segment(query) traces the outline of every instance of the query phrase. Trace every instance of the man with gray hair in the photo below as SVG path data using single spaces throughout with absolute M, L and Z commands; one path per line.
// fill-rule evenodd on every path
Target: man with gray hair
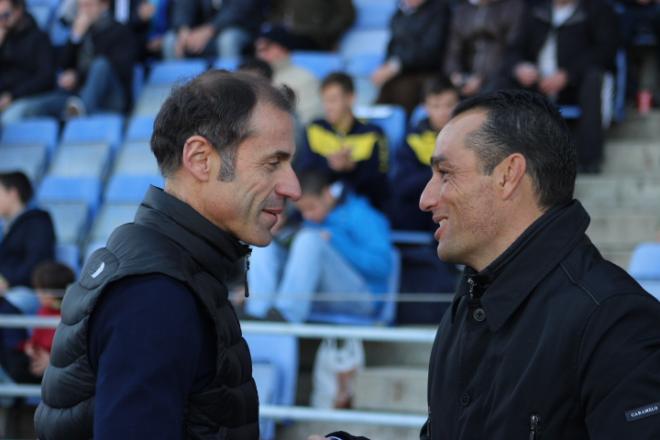
M 240 324 L 228 297 L 227 282 L 240 274 L 249 251 L 247 244 L 265 246 L 272 240 L 270 229 L 276 224 L 287 199 L 297 200 L 301 190 L 290 163 L 294 152 L 292 106 L 283 93 L 255 75 L 209 71 L 172 92 L 156 118 L 151 146 L 166 181 L 164 190 L 151 186 L 137 212 L 134 222 L 117 228 L 105 247 L 95 252 L 88 260 L 77 283 L 68 290 L 62 306 L 62 321 L 57 330 L 50 363 L 43 379 L 42 402 L 36 413 L 36 429 L 41 440 L 110 439 L 211 439 L 258 440 L 258 394 L 252 377 L 250 352 L 241 335 Z

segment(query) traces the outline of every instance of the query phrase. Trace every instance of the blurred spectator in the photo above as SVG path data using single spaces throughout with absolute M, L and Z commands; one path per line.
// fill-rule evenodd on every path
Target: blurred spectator
M 638 95 L 638 104 L 641 111 L 644 106 L 643 102 L 645 94 L 647 101 L 654 100 L 656 107 L 660 102 L 660 96 L 657 78 L 655 82 L 646 78 L 643 59 L 638 56 L 629 55 L 637 55 L 636 46 L 637 39 L 642 35 L 651 35 L 655 37 L 655 56 L 656 66 L 660 71 L 660 0 L 618 0 L 623 6 L 620 20 L 622 37 L 629 56 L 628 61 L 628 81 L 630 96 Z
M 28 206 L 33 194 L 32 185 L 27 177 L 21 172 L 0 173 L 0 215 L 5 221 L 4 235 L 0 244 L 0 294 L 4 293 L 10 288 L 17 286 L 30 286 L 32 272 L 39 263 L 53 259 L 55 251 L 55 234 L 50 216 L 47 212 Z
M 293 47 L 293 42 L 291 37 L 282 27 L 265 25 L 262 30 L 260 35 L 256 42 L 256 54 L 258 58 L 269 63 L 273 71 L 273 83 L 278 86 L 284 84 L 293 90 L 298 99 L 296 109 L 301 122 L 305 124 L 322 114 L 321 104 L 318 93 L 319 83 L 313 73 L 301 67 L 293 65 L 291 59 L 291 51 Z
M 35 99 L 26 115 L 48 115 L 56 117 L 70 117 L 107 111 L 122 112 L 130 108 L 133 70 L 137 55 L 137 48 L 133 34 L 127 27 L 115 21 L 109 10 L 109 0 L 79 0 L 76 17 L 73 23 L 70 38 L 63 50 L 61 65 L 62 70 L 57 79 L 59 89 Z
M 262 0 L 173 0 L 171 20 L 173 30 L 167 33 L 164 41 L 163 56 L 167 59 L 181 58 L 187 56 L 222 57 L 239 57 L 245 49 L 249 47 L 262 22 L 263 14 Z
M 340 183 L 330 184 L 329 176 L 316 170 L 299 175 L 303 197 L 296 203 L 306 222 L 304 226 L 295 236 L 288 250 L 274 241 L 267 247 L 254 249 L 251 258 L 251 268 L 248 274 L 251 296 L 246 303 L 246 311 L 249 315 L 298 322 L 306 321 L 312 309 L 342 313 L 365 315 L 372 311 L 374 304 L 370 299 L 371 295 L 384 293 L 387 289 L 387 281 L 391 267 L 391 248 L 388 222 L 382 214 L 371 206 L 366 199 L 354 194 Z M 340 296 L 312 304 L 315 295 L 319 293 Z
M 399 8 L 390 22 L 391 37 L 387 50 L 387 59 L 372 76 L 373 83 L 381 88 L 378 103 L 395 104 L 403 106 L 409 115 L 420 101 L 421 90 L 425 81 L 441 69 L 449 24 L 450 12 L 446 2 L 442 0 L 402 0 Z
M 543 0 L 530 9 L 525 15 L 522 33 L 511 49 L 506 64 L 511 69 L 508 73 L 519 86 L 538 91 L 562 104 L 578 104 L 582 112 L 576 127 L 580 171 L 593 173 L 599 171 L 603 156 L 604 130 L 602 125 L 601 98 L 604 71 L 614 71 L 618 37 L 616 16 L 612 8 L 605 2 L 594 0 Z
M 68 266 L 55 262 L 45 262 L 37 266 L 32 276 L 32 282 L 41 305 L 36 315 L 44 317 L 59 317 L 61 313 L 60 308 L 65 289 L 76 279 L 73 272 Z M 35 328 L 30 339 L 25 342 L 23 349 L 29 360 L 29 368 L 20 376 L 12 376 L 16 382 L 39 382 L 45 370 L 49 363 L 51 350 L 55 333 L 55 328 Z
M 335 50 L 339 41 L 343 35 L 351 26 L 355 19 L 355 11 L 352 0 L 273 0 L 269 21 L 284 28 L 290 35 L 293 41 L 292 46 L 294 50 L 316 50 L 331 51 Z
M 112 7 L 114 17 L 118 22 L 128 26 L 133 32 L 139 45 L 139 58 L 143 60 L 149 56 L 160 56 L 162 52 L 163 42 L 163 38 L 169 27 L 170 4 L 174 0 L 114 0 Z
M 250 73 L 260 76 L 272 82 L 273 74 L 273 70 L 270 65 L 266 62 L 260 59 L 252 58 L 245 59 L 239 66 L 238 71 Z
M 511 44 L 520 33 L 520 28 L 525 5 L 524 0 L 464 0 L 456 9 L 452 22 L 445 68 L 446 73 L 454 84 L 464 96 L 471 96 L 481 92 L 486 92 L 495 88 L 498 78 L 507 46 Z
M 25 9 L 24 0 L 0 0 L 0 110 L 2 122 L 6 124 L 20 119 L 31 96 L 50 90 L 54 86 L 55 66 L 55 60 L 48 36 L 40 30 L 34 19 Z
M 392 203 L 390 211 L 390 218 L 393 229 L 430 231 L 434 231 L 437 227 L 429 213 L 421 211 L 419 207 L 419 198 L 424 188 L 431 177 L 431 158 L 439 132 L 449 120 L 454 107 L 458 104 L 460 98 L 458 92 L 446 77 L 438 77 L 427 82 L 424 92 L 424 105 L 428 116 L 413 127 L 406 137 L 406 145 L 395 150 L 394 165 L 392 180 Z
M 361 122 L 354 117 L 352 109 L 355 99 L 353 79 L 343 72 L 336 72 L 327 76 L 321 84 L 321 93 L 325 118 L 316 120 L 307 127 L 304 140 L 297 157 L 296 168 L 302 171 L 314 169 L 330 173 L 358 193 L 367 197 L 374 206 L 382 210 L 388 192 L 387 178 L 388 158 L 388 147 L 381 129 L 373 124 Z

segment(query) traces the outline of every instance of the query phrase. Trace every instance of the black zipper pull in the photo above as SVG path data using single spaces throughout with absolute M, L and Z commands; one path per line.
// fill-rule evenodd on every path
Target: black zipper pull
M 250 267 L 250 261 L 249 261 L 251 254 L 252 250 L 251 248 L 247 254 L 246 253 L 245 260 L 244 276 L 245 294 L 245 298 L 249 297 L 248 272 L 248 271 Z
M 431 433 L 431 408 L 429 404 L 428 409 L 428 413 L 427 430 L 428 438 L 430 439 L 432 438 Z
M 538 435 L 539 433 L 539 427 L 541 423 L 540 417 L 536 414 L 532 414 L 530 417 L 530 433 L 529 440 L 538 440 L 537 434 Z

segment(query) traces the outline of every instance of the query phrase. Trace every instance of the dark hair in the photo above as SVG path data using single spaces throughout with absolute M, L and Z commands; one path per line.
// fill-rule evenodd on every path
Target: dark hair
M 476 151 L 485 173 L 490 174 L 497 165 L 508 156 L 514 153 L 521 153 L 527 161 L 527 172 L 534 182 L 539 204 L 543 208 L 549 208 L 572 201 L 576 177 L 577 159 L 576 148 L 566 124 L 556 107 L 540 94 L 522 90 L 503 90 L 474 97 L 459 104 L 453 112 L 454 117 L 471 110 L 485 110 L 488 116 L 481 127 L 466 138 L 466 145 Z
M 431 78 L 424 83 L 423 90 L 423 98 L 425 99 L 430 96 L 434 95 L 438 95 L 447 92 L 452 92 L 459 96 L 460 96 L 459 92 L 447 77 L 443 75 L 442 75 Z
M 303 171 L 297 174 L 301 189 L 301 193 L 304 195 L 320 196 L 326 188 L 333 183 L 333 179 L 329 173 L 318 169 L 313 169 L 309 170 Z
M 241 63 L 238 67 L 238 71 L 247 72 L 253 72 L 259 75 L 268 80 L 272 80 L 273 74 L 273 70 L 269 63 L 257 58 L 248 58 Z
M 15 188 L 23 205 L 27 204 L 33 198 L 33 188 L 28 177 L 21 171 L 0 173 L 0 184 L 8 190 Z
M 227 181 L 233 180 L 236 151 L 241 142 L 251 135 L 251 116 L 258 103 L 266 103 L 291 114 L 293 113 L 293 104 L 284 92 L 274 87 L 266 80 L 255 75 L 239 72 L 235 73 L 219 70 L 210 70 L 198 76 L 189 82 L 174 88 L 157 115 L 151 140 L 151 147 L 163 176 L 167 177 L 179 169 L 181 164 L 183 148 L 187 139 L 194 135 L 201 135 L 210 142 L 222 158 L 222 167 L 218 179 Z
M 75 281 L 75 276 L 73 272 L 68 266 L 58 262 L 50 261 L 45 261 L 47 262 L 40 263 L 34 270 L 31 277 L 32 285 L 35 289 L 43 289 L 62 290 L 66 289 L 69 285 Z
M 345 93 L 353 94 L 355 89 L 354 82 L 351 76 L 343 72 L 332 72 L 325 77 L 321 83 L 320 90 L 323 90 L 331 85 L 336 85 L 340 86 Z
M 25 0 L 5 0 L 8 1 L 10 3 L 13 8 L 25 10 Z

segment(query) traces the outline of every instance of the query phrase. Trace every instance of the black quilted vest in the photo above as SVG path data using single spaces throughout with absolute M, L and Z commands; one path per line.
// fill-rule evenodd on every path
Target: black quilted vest
M 87 350 L 88 324 L 93 310 L 107 285 L 122 278 L 133 275 L 161 273 L 185 283 L 214 323 L 216 336 L 216 376 L 204 391 L 189 395 L 185 415 L 185 440 L 255 440 L 259 439 L 258 422 L 258 396 L 252 374 L 249 350 L 242 336 L 238 319 L 228 299 L 227 282 L 239 273 L 249 248 L 216 227 L 189 206 L 159 189 L 151 187 L 137 212 L 134 223 L 123 225 L 113 232 L 106 247 L 94 252 L 87 261 L 77 282 L 68 289 L 62 304 L 62 320 L 56 331 L 50 364 L 43 379 L 42 399 L 35 416 L 36 429 L 40 440 L 86 440 L 92 438 L 96 376 L 89 362 Z

